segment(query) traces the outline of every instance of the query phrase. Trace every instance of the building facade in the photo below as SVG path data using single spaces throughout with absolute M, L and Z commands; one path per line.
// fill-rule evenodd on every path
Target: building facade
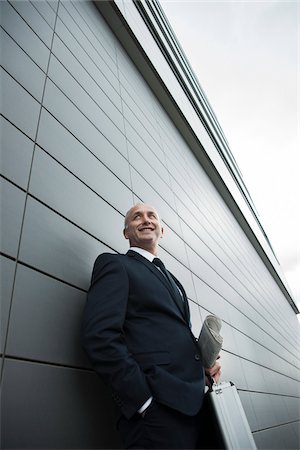
M 80 322 L 94 260 L 102 252 L 126 252 L 128 244 L 122 236 L 124 213 L 136 202 L 142 201 L 155 205 L 160 212 L 165 230 L 160 256 L 185 287 L 189 298 L 193 330 L 196 336 L 206 315 L 213 312 L 222 318 L 224 343 L 222 353 L 223 379 L 236 383 L 258 449 L 299 449 L 299 333 L 295 305 L 238 169 L 216 118 L 157 1 L 8 1 L 1 1 L 1 229 L 1 329 L 2 449 L 82 449 L 119 448 L 120 442 L 114 425 L 117 414 L 109 393 L 94 373 L 80 346 Z

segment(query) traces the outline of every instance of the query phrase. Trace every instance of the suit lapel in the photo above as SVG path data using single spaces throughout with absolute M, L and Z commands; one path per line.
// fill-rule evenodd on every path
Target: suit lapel
M 177 296 L 169 282 L 166 278 L 164 274 L 149 261 L 138 253 L 131 250 L 130 249 L 127 253 L 128 256 L 133 257 L 137 259 L 147 267 L 164 285 L 168 290 L 171 296 L 184 319 L 186 321 L 189 323 L 189 311 L 188 304 L 185 292 L 183 287 L 177 279 L 169 272 L 170 276 L 171 276 L 175 283 L 180 289 L 183 295 L 183 299 L 180 298 L 180 294 L 179 291 Z
M 172 294 L 172 290 L 170 286 L 168 281 L 167 281 L 165 276 L 156 267 L 148 260 L 142 256 L 138 253 L 131 250 L 127 251 L 127 255 L 133 257 L 138 260 L 146 266 L 155 276 L 159 278 L 159 279 L 165 286 L 169 291 L 171 295 Z

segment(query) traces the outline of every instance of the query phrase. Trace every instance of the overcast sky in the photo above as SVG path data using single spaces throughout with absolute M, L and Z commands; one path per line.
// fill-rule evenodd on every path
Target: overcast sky
M 231 1 L 225 0 L 213 1 L 161 0 L 161 4 L 178 39 L 220 123 L 259 214 L 260 220 L 267 234 L 287 280 L 296 302 L 300 309 L 300 212 L 300 160 L 299 156 L 300 136 L 299 130 L 300 116 L 299 110 L 300 58 L 300 1 L 254 1 Z

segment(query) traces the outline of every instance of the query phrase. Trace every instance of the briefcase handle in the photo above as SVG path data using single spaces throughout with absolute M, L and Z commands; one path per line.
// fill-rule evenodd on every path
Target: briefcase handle
M 208 391 L 211 392 L 213 391 L 213 386 L 217 384 L 214 379 L 214 378 L 209 375 L 206 375 L 206 386 L 208 386 Z

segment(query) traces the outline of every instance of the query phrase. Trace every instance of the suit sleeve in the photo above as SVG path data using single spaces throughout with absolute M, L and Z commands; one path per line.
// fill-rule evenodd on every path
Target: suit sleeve
M 136 362 L 130 354 L 126 345 L 123 329 L 126 316 L 129 288 L 129 282 L 126 270 L 117 255 L 104 254 L 99 256 L 95 263 L 83 319 L 82 336 L 83 346 L 94 368 L 104 382 L 113 389 L 115 399 L 126 417 L 130 418 L 145 402 L 151 395 L 145 376 Z

